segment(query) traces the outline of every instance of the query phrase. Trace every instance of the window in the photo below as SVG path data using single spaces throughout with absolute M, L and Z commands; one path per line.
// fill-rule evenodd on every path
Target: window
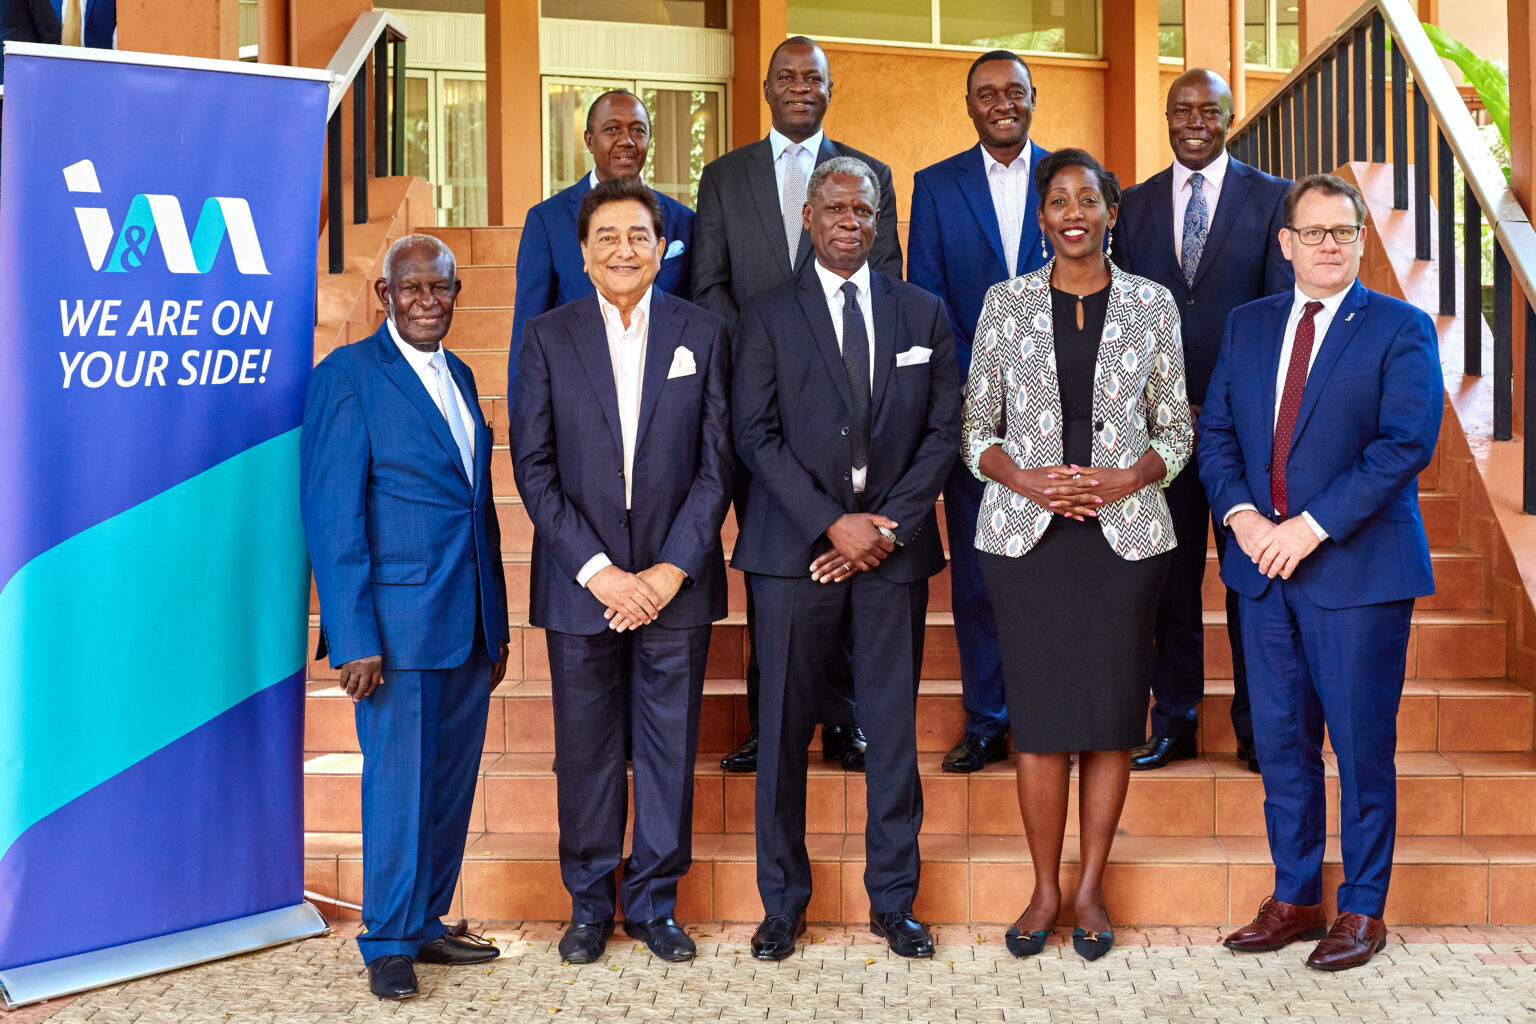
M 1244 34 L 1246 63 L 1253 66 L 1289 69 L 1295 66 L 1300 56 L 1298 13 L 1298 0 L 1244 0 L 1245 17 Z
M 1099 56 L 1099 3 L 1086 0 L 1010 0 L 1006 4 L 990 0 L 788 0 L 788 26 L 790 34 L 804 34 L 816 38 L 985 49 L 1006 48 L 1026 52 Z
M 486 106 L 485 75 L 481 72 L 420 69 L 407 66 L 405 94 L 404 173 L 432 181 L 439 226 L 463 226 L 487 223 L 488 193 L 486 161 Z M 393 112 L 393 89 L 387 91 L 388 109 Z
M 1182 0 L 1159 0 L 1159 23 L 1158 28 L 1159 58 L 1184 59 L 1184 17 Z
M 727 0 L 542 0 L 541 15 L 550 18 L 638 23 L 699 28 L 727 28 Z

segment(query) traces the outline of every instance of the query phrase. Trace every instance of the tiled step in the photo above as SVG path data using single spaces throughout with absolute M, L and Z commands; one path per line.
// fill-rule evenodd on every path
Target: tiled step
M 1255 836 L 1171 838 L 1119 836 L 1105 874 L 1106 902 L 1119 925 L 1216 925 L 1249 920 L 1274 883 L 1265 839 Z M 1385 918 L 1390 925 L 1525 923 L 1536 919 L 1536 841 L 1531 836 L 1399 838 Z M 922 838 L 923 870 L 914 910 L 918 917 L 933 924 L 976 922 L 997 925 L 999 934 L 1025 908 L 1032 885 L 1032 870 L 1023 834 L 976 836 L 933 834 Z M 471 833 L 451 915 L 483 919 L 565 920 L 570 916 L 570 900 L 560 881 L 556 834 Z M 692 867 L 679 883 L 677 917 L 684 921 L 757 921 L 763 915 L 756 885 L 753 835 L 742 833 L 695 835 Z M 862 835 L 813 834 L 806 836 L 814 886 L 807 917 L 816 922 L 866 923 L 868 907 L 863 885 L 864 847 Z M 356 904 L 362 897 L 361 842 L 354 833 L 313 833 L 306 836 L 306 889 Z M 1333 893 L 1343 878 L 1338 840 L 1330 840 L 1324 858 L 1324 891 L 1328 915 L 1334 914 Z M 1061 876 L 1063 887 L 1075 886 L 1080 856 L 1076 838 L 1066 838 Z M 1059 923 L 1071 925 L 1070 906 Z
M 486 227 L 431 227 L 420 229 L 425 233 L 439 237 L 454 253 L 460 268 L 486 265 L 515 265 L 522 227 L 490 226 Z

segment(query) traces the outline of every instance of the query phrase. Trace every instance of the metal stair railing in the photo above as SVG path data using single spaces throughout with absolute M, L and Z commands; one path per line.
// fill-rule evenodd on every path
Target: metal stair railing
M 1493 407 L 1495 441 L 1513 441 L 1513 281 L 1518 281 L 1525 296 L 1525 372 L 1522 432 L 1523 511 L 1536 515 L 1536 447 L 1529 443 L 1536 409 L 1536 295 L 1536 233 L 1412 8 L 1405 0 L 1367 0 L 1310 53 L 1232 130 L 1230 148 L 1239 158 L 1275 175 L 1292 178 L 1331 169 L 1350 161 L 1388 163 L 1388 116 L 1390 120 L 1393 208 L 1415 212 L 1415 259 L 1439 262 L 1439 314 L 1456 315 L 1454 172 L 1459 168 L 1464 181 L 1463 374 L 1483 376 L 1482 236 L 1484 222 L 1494 235 Z M 1438 248 L 1434 251 L 1431 223 L 1430 125 L 1437 135 Z M 1409 101 L 1413 104 L 1412 131 L 1408 125 Z

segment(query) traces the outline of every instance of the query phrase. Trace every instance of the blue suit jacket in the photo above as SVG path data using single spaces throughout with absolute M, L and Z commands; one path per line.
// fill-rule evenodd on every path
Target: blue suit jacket
M 4 0 L 0 5 L 0 44 L 7 42 L 34 42 L 59 44 L 62 36 L 62 0 Z M 82 44 L 87 47 L 113 48 L 116 26 L 116 0 L 83 0 Z M 3 64 L 0 64 L 0 82 L 3 82 Z
M 916 173 L 908 241 L 907 280 L 935 294 L 943 301 L 955 338 L 960 379 L 963 385 L 971 360 L 971 342 L 987 288 L 1008 278 L 1007 263 L 979 144 Z M 1016 266 L 1020 275 L 1038 268 L 1047 261 L 1040 248 L 1041 236 L 1037 215 L 1039 199 L 1032 180 L 1028 190 Z M 1031 176 L 1048 151 L 1031 141 Z
M 590 174 L 585 174 L 578 182 L 529 209 L 524 222 L 517 255 L 515 300 L 508 370 L 508 396 L 515 396 L 519 354 L 527 322 L 535 317 L 595 292 L 584 268 L 577 227 L 580 202 L 590 190 Z M 690 295 L 694 211 L 659 191 L 656 195 L 662 207 L 666 248 L 654 288 L 688 299 Z
M 735 344 L 732 402 L 738 454 L 751 474 L 749 495 L 731 565 L 743 571 L 777 576 L 805 576 L 813 559 L 831 545 L 823 534 L 843 513 L 855 511 L 849 432 L 851 402 L 841 351 L 813 258 L 792 279 L 758 294 L 743 308 Z M 895 583 L 916 582 L 942 571 L 945 561 L 933 509 L 959 449 L 961 392 L 950 325 L 937 298 L 920 288 L 874 271 L 870 274 L 875 338 L 869 459 L 863 510 L 896 520 L 899 547 L 875 570 Z
M 1189 402 L 1197 406 L 1203 405 L 1228 315 L 1236 307 L 1268 295 L 1293 294 L 1294 275 L 1278 244 L 1278 235 L 1283 225 L 1283 202 L 1291 183 L 1229 157 L 1228 168 L 1193 285 L 1186 282 L 1175 248 L 1175 231 L 1182 233 L 1182 224 L 1174 225 L 1171 166 L 1123 192 L 1113 239 L 1113 259 L 1124 269 L 1155 281 L 1171 290 L 1181 315 Z
M 595 554 L 604 553 L 621 569 L 634 572 L 666 560 L 686 572 L 688 581 L 656 619 L 659 625 L 674 628 L 700 626 L 726 616 L 727 594 L 720 531 L 730 499 L 734 466 L 729 425 L 729 351 L 721 319 L 684 300 L 653 289 L 632 472 L 631 507 L 626 510 L 622 434 L 609 346 L 597 299 L 590 296 L 562 306 L 527 323 L 510 426 L 516 486 L 535 528 L 532 555 L 530 622 L 563 633 L 592 635 L 605 630 L 604 605 L 576 582 L 576 574 Z M 695 371 L 668 376 L 682 349 L 689 351 Z
M 468 480 L 446 420 L 384 326 L 365 340 L 336 349 L 315 368 L 309 384 L 301 443 L 301 509 L 321 607 L 321 655 L 329 652 L 332 665 L 382 653 L 386 670 L 450 669 L 465 662 L 476 638 L 477 612 L 489 659 L 500 660 L 499 644 L 509 636 L 504 577 L 490 471 L 492 436 L 480 409 L 473 376 L 457 355 L 446 353 L 450 371 L 469 408 L 475 437 L 474 481 Z
M 1436 329 L 1426 312 L 1355 282 L 1322 339 L 1303 392 L 1286 477 L 1288 504 L 1294 515 L 1306 510 L 1330 536 L 1297 566 L 1290 580 L 1318 605 L 1335 609 L 1425 596 L 1434 590 L 1428 543 L 1418 505 L 1417 477 L 1430 461 L 1437 438 L 1444 399 Z M 1293 292 L 1244 305 L 1231 313 L 1199 425 L 1199 471 L 1217 519 L 1245 501 L 1272 518 L 1269 481 L 1279 357 Z M 1252 599 L 1262 596 L 1270 582 L 1236 544 L 1228 544 L 1221 577 L 1232 589 Z

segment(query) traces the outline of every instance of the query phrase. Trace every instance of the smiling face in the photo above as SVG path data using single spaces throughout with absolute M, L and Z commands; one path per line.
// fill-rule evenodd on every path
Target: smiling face
M 1201 170 L 1218 157 L 1225 147 L 1227 132 L 1233 120 L 1233 103 L 1230 91 L 1223 79 L 1213 73 L 1197 69 L 1180 76 L 1169 91 L 1166 112 L 1171 146 L 1178 161 L 1191 170 Z
M 1105 234 L 1114 224 L 1118 208 L 1105 202 L 1097 175 L 1089 168 L 1069 164 L 1051 178 L 1039 209 L 1039 222 L 1059 257 L 1067 259 L 1083 259 L 1101 252 Z
M 1356 209 L 1347 196 L 1330 194 L 1316 189 L 1304 193 L 1296 204 L 1291 227 L 1281 229 L 1280 242 L 1283 254 L 1292 263 L 1297 287 L 1310 298 L 1326 298 L 1351 285 L 1358 275 L 1365 237 L 1364 229 L 1352 243 L 1340 245 L 1329 232 L 1318 245 L 1304 245 L 1291 228 L 1330 228 L 1361 224 Z
M 834 174 L 826 176 L 814 199 L 805 204 L 804 227 L 810 234 L 817 257 L 821 265 L 843 277 L 849 277 L 865 263 L 875 235 L 878 212 L 874 190 L 869 181 L 861 175 Z
M 971 77 L 966 98 L 967 112 L 974 124 L 980 141 L 996 156 L 1000 152 L 1012 157 L 1021 151 L 1028 137 L 1035 105 L 1035 93 L 1027 69 L 1018 61 L 998 59 L 986 61 L 977 67 Z
M 650 126 L 647 111 L 637 97 L 614 93 L 599 100 L 593 112 L 592 128 L 584 134 L 585 144 L 593 156 L 598 180 L 639 176 L 646 160 L 650 133 Z
M 832 83 L 826 57 L 818 46 L 807 44 L 784 44 L 773 59 L 764 82 L 764 97 L 769 107 L 774 128 L 794 142 L 802 142 L 819 131 L 831 96 Z
M 461 287 L 452 257 L 447 253 L 424 246 L 399 250 L 393 259 L 391 279 L 380 278 L 375 283 L 375 290 L 402 340 L 421 351 L 435 351 L 448 332 L 452 320 L 454 304 Z
M 649 210 L 638 200 L 606 202 L 592 211 L 586 237 L 581 242 L 585 270 L 599 293 L 609 302 L 623 309 L 632 308 L 652 284 L 660 268 L 663 239 L 659 237 Z

